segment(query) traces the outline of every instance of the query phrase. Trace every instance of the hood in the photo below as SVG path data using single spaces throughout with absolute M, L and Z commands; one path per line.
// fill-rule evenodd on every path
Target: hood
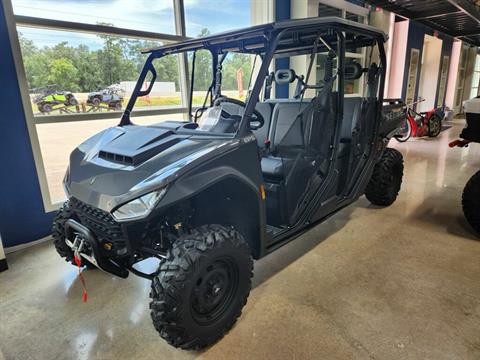
M 215 155 L 219 149 L 232 142 L 230 139 L 223 139 L 208 137 L 177 134 L 176 129 L 184 123 L 171 122 L 161 124 L 157 126 L 140 126 L 132 125 L 121 127 L 109 128 L 87 140 L 71 153 L 69 170 L 65 178 L 65 188 L 68 194 L 88 204 L 109 212 L 116 207 L 149 192 L 165 186 L 180 174 L 192 168 L 199 159 Z

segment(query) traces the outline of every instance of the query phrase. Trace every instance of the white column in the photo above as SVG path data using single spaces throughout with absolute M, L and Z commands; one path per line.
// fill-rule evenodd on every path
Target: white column
M 180 82 L 180 89 L 182 105 L 183 106 L 188 108 L 189 101 L 189 88 L 188 65 L 188 58 L 186 53 L 182 53 L 178 55 Z M 176 34 L 185 37 L 186 35 L 185 17 L 184 8 L 184 4 L 183 0 L 174 0 L 174 10 L 175 24 Z M 186 111 L 184 114 L 184 120 L 190 120 L 189 115 Z
M 251 0 L 251 25 L 256 25 L 268 23 L 275 21 L 275 0 Z
M 0 235 L 0 272 L 6 270 L 7 270 L 7 264 L 5 254 L 3 247 L 2 241 L 1 238 L 1 233 Z

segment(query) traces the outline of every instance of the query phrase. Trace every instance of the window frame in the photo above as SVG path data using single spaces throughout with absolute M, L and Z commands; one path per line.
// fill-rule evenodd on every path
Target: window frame
M 184 4 L 184 0 L 172 0 L 175 20 L 175 35 L 107 26 L 32 17 L 14 14 L 11 0 L 2 1 L 18 82 L 27 128 L 31 144 L 33 156 L 45 212 L 55 211 L 61 206 L 62 202 L 52 202 L 36 126 L 40 124 L 93 120 L 98 121 L 117 118 L 120 122 L 121 112 L 78 113 L 65 115 L 49 115 L 35 116 L 31 106 L 28 85 L 16 26 L 33 27 L 65 31 L 71 31 L 94 34 L 103 34 L 146 39 L 157 40 L 167 43 L 177 42 L 186 40 Z M 146 109 L 133 111 L 131 115 L 136 117 L 145 116 L 173 114 L 183 114 L 187 118 L 187 104 L 189 91 L 188 76 L 188 64 L 185 57 L 179 57 L 179 66 L 181 106 L 164 108 Z

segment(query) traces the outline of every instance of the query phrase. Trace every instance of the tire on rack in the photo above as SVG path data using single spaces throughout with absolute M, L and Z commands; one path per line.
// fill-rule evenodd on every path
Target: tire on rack
M 42 106 L 42 110 L 39 110 L 44 113 L 48 113 L 52 112 L 53 108 L 51 104 L 47 103 L 44 103 Z
M 365 193 L 366 197 L 372 204 L 380 206 L 390 206 L 396 199 L 400 190 L 403 176 L 403 158 L 400 152 L 391 148 L 386 148 L 379 162 L 375 166 L 372 176 L 367 186 Z
M 78 102 L 76 98 L 72 95 L 68 95 L 67 98 L 67 104 L 64 105 L 70 106 L 74 106 L 78 104 Z
M 235 323 L 247 301 L 251 286 L 253 263 L 249 248 L 242 235 L 234 229 L 219 225 L 203 225 L 189 234 L 177 239 L 160 265 L 158 275 L 153 279 L 150 293 L 151 301 L 150 305 L 152 322 L 162 338 L 175 347 L 186 349 L 199 349 L 214 343 L 224 336 Z
M 471 177 L 467 183 L 463 191 L 462 198 L 462 204 L 464 215 L 468 222 L 480 237 L 480 171 L 479 171 Z
M 64 258 L 66 262 L 70 263 L 75 266 L 74 257 L 74 253 L 70 248 L 65 242 L 65 234 L 64 225 L 66 221 L 72 217 L 73 213 L 70 208 L 69 201 L 66 201 L 58 211 L 54 218 L 52 229 L 53 242 L 56 250 L 59 255 Z M 82 258 L 82 262 L 87 268 L 92 269 L 96 269 L 96 266 L 91 263 L 86 259 Z
M 440 117 L 435 113 L 430 118 L 428 122 L 428 133 L 427 133 L 429 137 L 436 137 L 441 133 L 442 127 L 442 121 Z

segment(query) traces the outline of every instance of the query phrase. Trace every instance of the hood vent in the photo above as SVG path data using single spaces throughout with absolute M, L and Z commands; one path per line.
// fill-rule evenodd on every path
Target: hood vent
M 177 135 L 169 129 L 165 129 L 139 126 L 129 126 L 122 129 L 124 132 L 107 143 L 103 145 L 98 154 L 99 158 L 112 162 L 131 166 L 135 166 L 140 164 L 171 147 L 188 137 Z
M 126 156 L 118 154 L 116 154 L 104 151 L 100 151 L 99 153 L 99 157 L 103 159 L 108 161 L 120 163 L 128 165 L 133 165 L 134 163 L 133 158 L 130 156 Z

